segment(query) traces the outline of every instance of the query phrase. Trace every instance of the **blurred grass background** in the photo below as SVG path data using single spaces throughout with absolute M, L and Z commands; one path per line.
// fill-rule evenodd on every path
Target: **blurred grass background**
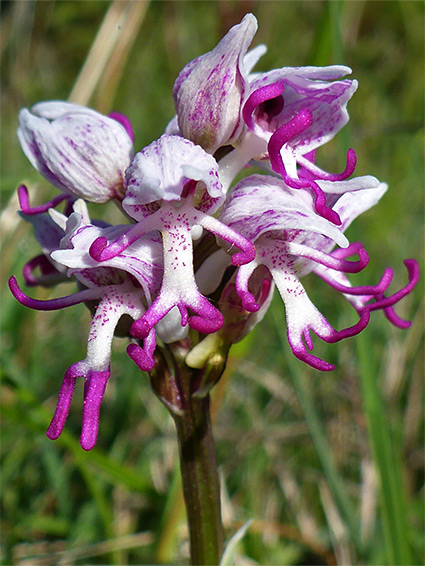
M 402 259 L 423 256 L 424 138 L 424 4 L 416 1 L 204 1 L 131 2 L 22 0 L 2 2 L 1 41 L 2 86 L 1 115 L 2 283 L 13 273 L 19 277 L 23 264 L 38 252 L 29 227 L 18 219 L 14 194 L 19 183 L 26 180 L 36 205 L 56 193 L 34 170 L 21 152 L 15 134 L 18 109 L 42 100 L 69 98 L 86 103 L 103 112 L 121 111 L 133 120 L 138 150 L 160 135 L 173 114 L 172 85 L 180 69 L 192 58 L 211 49 L 228 29 L 251 10 L 260 21 L 255 43 L 267 43 L 268 51 L 257 67 L 261 71 L 282 66 L 347 64 L 360 85 L 349 106 L 351 120 L 348 129 L 318 153 L 319 163 L 331 171 L 343 170 L 343 154 L 350 145 L 358 152 L 357 174 L 373 174 L 391 186 L 379 206 L 363 215 L 348 231 L 350 240 L 362 239 L 371 256 L 370 267 L 351 280 L 373 284 L 388 264 L 396 270 L 394 288 L 407 280 Z M 213 396 L 214 429 L 222 479 L 224 520 L 228 537 L 249 518 L 255 519 L 239 548 L 236 564 L 422 564 L 424 551 L 423 298 L 419 288 L 396 308 L 414 321 L 409 331 L 394 330 L 379 312 L 361 337 L 330 346 L 315 341 L 318 354 L 338 365 L 336 372 L 321 374 L 294 359 L 286 343 L 283 305 L 276 296 L 264 322 L 232 351 L 229 367 Z M 113 350 L 112 376 L 102 409 L 98 448 L 85 454 L 78 445 L 81 417 L 81 383 L 61 439 L 51 443 L 45 436 L 65 369 L 84 356 L 90 314 L 82 305 L 59 313 L 34 312 L 19 305 L 2 285 L 2 321 L 2 564 L 184 564 L 188 552 L 183 507 L 180 491 L 174 426 L 165 409 L 150 391 L 147 380 L 125 355 L 123 340 L 116 339 Z M 315 303 L 338 329 L 356 320 L 347 303 L 315 279 L 303 281 Z M 33 289 L 30 295 L 40 298 L 52 297 L 51 290 Z M 94 59 L 87 56 L 103 21 Z M 66 285 L 52 292 L 62 296 L 73 289 Z M 95 68 L 104 56 L 105 68 Z M 82 80 L 76 81 L 85 62 Z M 115 47 L 108 59 L 108 45 Z

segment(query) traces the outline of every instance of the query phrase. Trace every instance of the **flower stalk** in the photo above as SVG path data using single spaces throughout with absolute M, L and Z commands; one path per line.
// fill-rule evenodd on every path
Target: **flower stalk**
M 202 399 L 191 399 L 183 416 L 174 416 L 178 439 L 183 490 L 186 507 L 189 530 L 191 555 L 191 561 L 193 565 L 215 565 L 219 564 L 223 548 L 223 530 L 221 522 L 220 497 L 220 492 L 209 407 L 209 395 Z
M 152 387 L 159 398 L 167 407 L 175 422 L 178 442 L 183 492 L 185 502 L 189 532 L 191 565 L 219 565 L 223 550 L 223 528 L 221 518 L 220 489 L 210 415 L 210 399 L 208 391 L 216 382 L 224 371 L 227 356 L 214 356 L 203 369 L 192 369 L 184 363 L 186 349 L 189 340 L 178 343 L 170 344 L 161 353 L 161 361 L 150 374 Z

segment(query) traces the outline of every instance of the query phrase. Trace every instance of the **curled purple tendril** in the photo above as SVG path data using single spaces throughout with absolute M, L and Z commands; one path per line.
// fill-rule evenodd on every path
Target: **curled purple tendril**
M 375 289 L 376 294 L 373 298 L 376 302 L 369 303 L 359 310 L 360 318 L 359 322 L 351 327 L 340 331 L 336 331 L 330 338 L 324 338 L 325 341 L 333 343 L 345 338 L 356 335 L 362 331 L 367 325 L 370 316 L 370 312 L 377 310 L 381 310 L 385 311 L 397 303 L 408 294 L 409 294 L 416 285 L 419 279 L 419 267 L 415 259 L 408 259 L 403 262 L 408 272 L 408 284 L 397 292 L 387 297 L 378 289 L 379 284 Z M 403 321 L 403 328 L 409 327 L 411 323 L 407 321 Z M 367 287 L 364 287 L 365 292 L 371 289 Z M 388 286 L 393 277 L 388 281 Z M 357 290 L 355 294 L 360 294 Z M 386 275 L 388 279 L 389 274 Z M 367 292 L 362 294 L 368 294 Z
M 27 286 L 32 286 L 45 285 L 50 280 L 57 280 L 61 275 L 49 261 L 43 253 L 29 260 L 24 266 L 22 272 Z M 39 268 L 42 276 L 41 278 L 33 275 L 34 271 Z
M 332 174 L 324 171 L 315 166 L 314 165 L 314 159 L 312 160 L 307 159 L 306 162 L 303 161 L 302 167 L 306 170 L 313 175 L 313 179 L 325 180 L 334 181 L 340 181 L 345 180 L 352 175 L 355 169 L 357 162 L 357 157 L 354 148 L 348 148 L 346 156 L 346 165 L 344 171 L 339 174 Z M 308 166 L 309 161 L 312 165 L 312 168 Z
M 255 259 L 256 253 L 255 246 L 250 241 L 246 240 L 247 244 L 245 246 L 242 241 L 242 246 L 240 242 L 237 244 L 244 250 L 241 252 L 237 252 L 232 256 L 231 261 L 234 266 L 240 266 L 249 263 Z
M 243 290 L 238 290 L 238 295 L 240 296 L 242 303 L 244 309 L 249 312 L 253 313 L 257 312 L 260 308 L 261 305 L 255 299 L 251 292 Z
M 108 242 L 106 238 L 102 236 L 100 236 L 93 241 L 89 249 L 89 254 L 91 258 L 95 260 L 100 262 L 111 258 L 102 257 L 102 253 L 108 245 Z
M 58 204 L 65 200 L 71 198 L 66 195 L 62 193 L 58 195 L 43 205 L 32 207 L 30 207 L 28 190 L 26 186 L 22 184 L 18 187 L 17 191 L 18 195 L 19 205 L 22 212 L 27 215 L 35 215 L 40 214 L 46 212 L 51 208 L 55 208 Z
M 288 186 L 295 189 L 308 188 L 312 190 L 315 196 L 315 210 L 322 216 L 337 225 L 341 224 L 340 216 L 337 213 L 327 206 L 324 192 L 314 179 L 338 181 L 348 178 L 354 171 L 356 164 L 356 155 L 353 149 L 349 149 L 347 153 L 347 162 L 344 171 L 340 174 L 332 174 L 324 172 L 315 167 L 309 168 L 307 164 L 303 164 L 300 178 L 296 179 L 289 176 L 286 171 L 281 154 L 281 150 L 284 145 L 307 129 L 313 123 L 313 113 L 307 107 L 296 114 L 296 116 L 276 130 L 269 140 L 268 149 L 272 169 L 280 175 Z M 306 163 L 310 162 L 307 158 Z
M 269 140 L 268 149 L 270 159 L 270 163 L 274 171 L 281 175 L 286 184 L 290 187 L 295 189 L 306 188 L 310 188 L 313 192 L 315 196 L 315 209 L 321 216 L 340 226 L 341 222 L 339 215 L 326 205 L 326 196 L 314 179 L 295 179 L 290 177 L 286 171 L 281 154 L 281 148 L 288 142 L 307 129 L 313 123 L 313 113 L 307 108 L 300 111 L 296 116 L 276 130 Z
M 367 308 L 371 311 L 382 309 L 384 310 L 394 305 L 411 292 L 418 282 L 420 274 L 419 266 L 416 260 L 412 259 L 407 259 L 403 262 L 406 267 L 408 274 L 409 281 L 407 285 L 389 297 L 386 297 L 382 294 L 378 296 L 376 302 L 368 305 Z
M 285 89 L 284 82 L 280 81 L 259 88 L 251 94 L 245 103 L 242 112 L 243 119 L 250 130 L 254 130 L 255 128 L 253 117 L 254 111 L 259 107 L 263 107 L 264 112 L 268 117 L 269 119 L 277 115 L 282 111 L 284 104 L 283 98 L 281 96 Z
M 89 255 L 96 261 L 100 262 L 109 260 L 117 256 L 141 237 L 145 233 L 142 231 L 137 231 L 137 224 L 132 227 L 130 227 L 128 231 L 117 239 L 109 244 L 106 238 L 102 236 L 95 239 L 92 243 L 89 249 Z
M 150 371 L 153 369 L 155 362 L 152 353 L 147 351 L 136 344 L 132 343 L 127 346 L 126 351 L 128 355 L 137 366 L 143 371 Z
M 375 310 L 382 310 L 389 321 L 399 328 L 405 329 L 409 327 L 411 323 L 400 318 L 393 310 L 393 306 L 413 290 L 419 279 L 419 266 L 415 259 L 407 259 L 404 262 L 408 272 L 408 284 L 395 293 L 387 297 L 384 296 L 384 292 L 391 283 L 393 276 L 393 271 L 389 268 L 386 269 L 378 285 L 351 288 L 337 283 L 332 282 L 331 286 L 347 294 L 358 295 L 370 295 L 375 302 L 368 303 L 358 310 L 359 320 L 356 324 L 339 331 L 334 330 L 329 336 L 321 335 L 320 338 L 328 343 L 334 343 L 346 338 L 354 336 L 358 334 L 365 329 L 369 322 L 370 318 L 370 313 Z M 306 351 L 302 346 L 291 344 L 291 349 L 297 358 L 318 370 L 323 371 L 332 371 L 336 367 L 320 359 Z M 305 328 L 302 334 L 306 345 L 309 350 L 313 350 L 313 343 L 310 334 L 310 328 Z M 291 343 L 290 336 L 288 331 L 288 341 Z
M 334 258 L 340 260 L 340 269 L 337 270 L 347 273 L 357 273 L 363 270 L 369 264 L 369 254 L 363 246 L 361 242 L 352 242 L 345 248 L 340 248 L 333 251 L 329 255 Z M 345 261 L 346 258 L 356 254 L 360 257 L 358 261 Z
M 367 295 L 376 296 L 386 291 L 392 281 L 393 277 L 393 270 L 390 268 L 386 268 L 381 278 L 380 282 L 376 285 L 351 287 L 338 282 L 325 279 L 328 284 L 333 288 L 338 291 L 345 294 L 357 296 L 363 296 Z M 317 275 L 321 276 L 320 274 Z

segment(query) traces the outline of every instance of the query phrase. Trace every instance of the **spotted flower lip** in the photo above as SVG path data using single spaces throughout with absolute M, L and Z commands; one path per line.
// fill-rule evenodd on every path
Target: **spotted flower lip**
M 415 260 L 405 260 L 410 282 L 402 289 L 386 298 L 385 293 L 392 281 L 392 270 L 388 268 L 376 286 L 352 287 L 345 274 L 359 272 L 368 264 L 369 256 L 360 243 L 349 244 L 342 233 L 357 216 L 378 202 L 387 189 L 387 185 L 376 183 L 369 177 L 348 181 L 341 181 L 334 191 L 340 194 L 334 206 L 342 220 L 341 227 L 336 226 L 320 216 L 315 212 L 311 196 L 306 190 L 289 188 L 284 182 L 274 177 L 255 175 L 243 180 L 230 191 L 220 212 L 220 219 L 255 242 L 256 256 L 252 262 L 239 267 L 236 279 L 236 287 L 246 310 L 254 312 L 259 308 L 248 287 L 249 281 L 256 268 L 263 264 L 268 268 L 285 304 L 288 340 L 294 354 L 300 359 L 315 368 L 324 371 L 333 370 L 333 366 L 310 353 L 313 347 L 310 330 L 327 342 L 334 342 L 359 333 L 368 323 L 371 311 L 382 309 L 391 322 L 400 327 L 405 327 L 405 322 L 398 318 L 392 307 L 416 286 L 419 270 Z M 335 289 L 343 293 L 358 312 L 360 319 L 354 326 L 339 331 L 335 330 L 309 299 L 299 279 L 311 271 L 315 272 Z M 347 259 L 353 255 L 358 255 L 358 261 Z M 344 247 L 332 251 L 336 243 Z M 362 184 L 367 188 L 359 189 Z M 355 186 L 357 190 L 349 190 Z
M 247 14 L 240 24 L 233 26 L 213 50 L 193 60 L 184 67 L 175 82 L 173 92 L 179 129 L 182 135 L 200 145 L 208 152 L 213 153 L 219 147 L 230 143 L 237 138 L 243 125 L 240 110 L 247 93 L 247 78 L 244 66 L 244 57 L 257 29 L 257 19 L 251 14 Z M 261 51 L 257 50 L 248 63 L 260 55 Z
M 104 262 L 118 256 L 144 234 L 154 231 L 161 232 L 163 251 L 163 275 L 161 288 L 156 298 L 142 317 L 133 323 L 131 330 L 132 335 L 140 339 L 145 338 L 154 327 L 177 306 L 182 324 L 205 334 L 215 332 L 223 325 L 223 315 L 197 288 L 193 270 L 193 245 L 192 236 L 194 228 L 201 227 L 213 233 L 241 251 L 234 254 L 231 260 L 235 266 L 251 261 L 256 254 L 252 243 L 211 215 L 224 198 L 217 172 L 217 164 L 214 158 L 194 143 L 177 136 L 163 135 L 135 157 L 127 173 L 127 194 L 122 204 L 125 211 L 138 222 L 113 242 L 104 237 L 97 238 L 90 247 L 89 253 L 94 260 Z
M 32 164 L 50 183 L 63 192 L 76 198 L 80 197 L 94 203 L 103 203 L 113 198 L 123 199 L 124 191 L 124 175 L 133 155 L 133 144 L 129 125 L 124 118 L 110 118 L 88 108 L 73 103 L 58 101 L 50 101 L 36 104 L 29 110 L 25 108 L 20 111 L 18 120 L 19 124 L 17 132 L 22 149 Z

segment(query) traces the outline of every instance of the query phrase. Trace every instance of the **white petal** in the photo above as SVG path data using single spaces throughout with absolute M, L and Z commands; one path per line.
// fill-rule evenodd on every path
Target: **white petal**
M 366 188 L 362 190 L 356 190 L 352 192 L 343 194 L 335 204 L 334 209 L 340 216 L 342 223 L 341 229 L 345 231 L 354 219 L 364 212 L 368 210 L 378 202 L 388 189 L 388 185 L 384 183 L 380 183 L 377 187 L 371 188 Z
M 208 295 L 215 291 L 220 283 L 226 269 L 231 263 L 231 258 L 225 250 L 220 249 L 209 256 L 202 264 L 195 274 L 196 281 L 200 292 L 204 295 Z
M 178 126 L 177 115 L 175 115 L 166 126 L 164 133 L 168 135 L 176 135 L 181 136 L 181 134 Z
M 240 23 L 232 28 L 212 51 L 197 58 L 184 67 L 176 80 L 173 91 L 179 126 L 182 135 L 200 145 L 213 154 L 219 146 L 227 144 L 238 137 L 242 126 L 240 111 L 247 89 L 247 78 L 244 68 L 243 59 L 257 29 L 257 19 L 251 14 L 247 14 Z
M 380 184 L 379 180 L 372 176 L 366 175 L 342 181 L 330 181 L 317 179 L 316 182 L 325 193 L 332 194 L 342 194 L 347 192 L 356 191 L 364 189 L 376 189 Z M 297 160 L 302 164 L 302 159 Z
M 220 212 L 220 220 L 252 241 L 264 234 L 279 231 L 301 231 L 307 235 L 311 232 L 326 236 L 344 248 L 349 243 L 338 227 L 316 213 L 314 209 L 313 200 L 309 192 L 301 189 L 292 189 L 288 187 L 278 178 L 264 175 L 253 175 L 244 179 L 230 191 Z
M 245 72 L 250 73 L 259 60 L 266 52 L 268 48 L 263 44 L 261 44 L 247 52 L 243 59 L 244 63 Z
M 162 199 L 167 201 L 180 200 L 184 186 L 190 180 L 203 181 L 209 194 L 214 198 L 222 198 L 223 194 L 218 176 L 218 165 L 214 158 L 192 142 L 181 137 L 175 136 L 163 135 L 136 155 L 126 173 L 127 189 L 126 197 L 123 201 L 123 208 L 133 217 L 138 219 L 138 205 L 142 205 Z
M 166 314 L 164 318 L 155 325 L 155 329 L 159 338 L 165 343 L 172 343 L 181 340 L 187 336 L 190 327 L 181 325 L 181 316 L 177 306 L 175 306 Z
M 39 115 L 22 108 L 19 114 L 18 138 L 25 153 L 32 164 L 48 181 L 61 190 L 93 202 L 105 202 L 123 191 L 124 174 L 133 153 L 132 142 L 124 127 L 117 121 L 102 115 L 92 110 L 68 103 L 58 102 L 37 104 L 35 108 Z M 51 122 L 44 116 L 53 117 Z

